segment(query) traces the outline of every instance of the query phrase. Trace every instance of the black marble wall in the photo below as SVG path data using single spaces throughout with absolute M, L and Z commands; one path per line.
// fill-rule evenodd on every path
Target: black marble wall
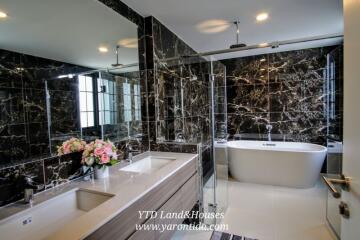
M 1 194 L 0 205 L 6 204 L 22 197 L 25 176 L 32 176 L 37 186 L 39 191 L 69 180 L 80 168 L 80 158 L 76 157 L 74 163 L 72 159 L 75 155 L 64 156 L 60 158 L 56 157 L 51 157 L 49 139 L 46 101 L 45 80 L 48 80 L 48 88 L 52 100 L 51 109 L 52 131 L 59 133 L 77 132 L 79 121 L 77 112 L 70 111 L 69 106 L 73 106 L 77 101 L 77 88 L 73 81 L 63 79 L 56 81 L 49 80 L 57 76 L 84 71 L 89 69 L 70 64 L 0 49 L 0 171 L 0 190 Z
M 47 111 L 46 106 L 46 100 L 45 81 L 60 75 L 79 72 L 87 70 L 86 68 L 56 61 L 8 51 L 4 50 L 0 50 L 0 107 L 1 111 L 0 116 L 0 166 L 3 167 L 29 161 L 50 155 L 49 144 Z M 79 122 L 77 118 L 77 112 L 69 111 L 68 106 L 73 106 L 77 99 L 77 88 L 73 81 L 66 80 L 53 81 L 48 81 L 51 99 L 56 101 L 51 102 L 52 124 L 52 129 L 56 132 L 69 132 L 79 127 L 74 126 Z
M 227 66 L 227 77 L 228 127 L 230 138 L 237 136 L 244 139 L 266 139 L 266 125 L 270 123 L 273 127 L 273 140 L 308 142 L 322 144 L 326 142 L 327 127 L 326 116 L 326 101 L 327 91 L 326 86 L 327 54 L 335 47 L 327 47 L 276 53 L 232 59 L 221 61 Z

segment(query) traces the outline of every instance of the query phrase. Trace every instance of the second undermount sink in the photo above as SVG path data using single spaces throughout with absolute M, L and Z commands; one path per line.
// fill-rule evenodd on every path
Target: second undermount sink
M 176 158 L 166 157 L 162 157 L 150 156 L 143 159 L 137 161 L 127 166 L 120 169 L 118 170 L 123 171 L 131 172 L 148 173 L 153 172 L 176 160 Z
M 36 205 L 6 219 L 0 221 L 0 239 L 25 240 L 32 240 L 45 239 L 50 235 L 61 228 L 67 223 L 77 218 L 113 197 L 111 194 L 88 190 L 86 189 L 74 189 Z

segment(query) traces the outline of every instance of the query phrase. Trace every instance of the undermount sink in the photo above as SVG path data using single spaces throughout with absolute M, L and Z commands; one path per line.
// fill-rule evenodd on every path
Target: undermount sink
M 120 169 L 118 170 L 123 171 L 131 172 L 148 173 L 153 172 L 160 169 L 161 168 L 175 160 L 176 160 L 176 158 L 166 157 L 149 156 L 145 158 L 137 161 L 127 166 Z
M 34 239 L 44 239 L 48 236 L 62 227 L 68 222 L 73 220 L 110 199 L 113 195 L 106 193 L 99 192 L 83 189 L 75 189 L 48 200 L 23 211 L 0 222 L 0 239 L 10 239 L 14 240 L 21 239 L 25 239 L 29 240 Z

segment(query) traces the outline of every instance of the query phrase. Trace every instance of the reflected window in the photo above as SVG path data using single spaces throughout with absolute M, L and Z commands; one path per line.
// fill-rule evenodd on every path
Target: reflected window
M 141 113 L 141 107 L 140 90 L 140 86 L 139 84 L 135 84 L 134 87 L 134 108 L 135 112 L 134 116 L 136 121 L 140 121 Z
M 123 83 L 123 89 L 124 109 L 124 120 L 125 122 L 136 121 L 140 121 L 141 115 L 141 108 L 140 89 L 140 85 L 138 84 L 134 84 L 128 83 L 128 79 L 125 80 L 127 81 Z
M 124 121 L 127 122 L 131 121 L 132 120 L 131 107 L 131 91 L 130 84 L 126 82 L 124 83 L 123 84 L 124 105 Z
M 101 125 L 110 124 L 114 124 L 117 122 L 116 115 L 116 83 L 113 81 L 105 79 L 98 79 L 97 83 L 98 91 L 98 99 L 99 109 L 98 113 L 99 123 Z
M 79 85 L 79 96 L 80 112 L 81 126 L 82 128 L 87 127 L 92 127 L 95 125 L 94 116 L 95 116 L 94 111 L 94 99 L 93 82 L 93 78 L 89 76 L 85 76 L 81 75 L 78 77 Z

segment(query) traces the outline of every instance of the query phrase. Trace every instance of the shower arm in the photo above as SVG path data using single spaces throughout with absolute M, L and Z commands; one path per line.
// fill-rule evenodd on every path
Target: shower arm
M 219 50 L 205 52 L 177 57 L 168 58 L 164 59 L 160 59 L 157 61 L 163 62 L 175 60 L 182 58 L 201 57 L 209 56 L 213 55 L 217 55 L 226 53 L 230 53 L 242 51 L 257 49 L 267 48 L 271 47 L 272 48 L 276 48 L 281 46 L 295 44 L 299 43 L 303 43 L 322 40 L 333 39 L 339 38 L 343 39 L 344 35 L 335 34 L 332 34 L 328 35 L 324 35 L 312 37 L 295 39 L 280 41 L 271 42 L 271 43 L 265 45 L 259 44 L 252 45 L 243 47 L 234 48 Z
M 240 33 L 239 24 L 240 23 L 238 20 L 233 23 L 235 24 L 237 29 L 236 32 L 236 43 L 239 44 L 239 37 Z

